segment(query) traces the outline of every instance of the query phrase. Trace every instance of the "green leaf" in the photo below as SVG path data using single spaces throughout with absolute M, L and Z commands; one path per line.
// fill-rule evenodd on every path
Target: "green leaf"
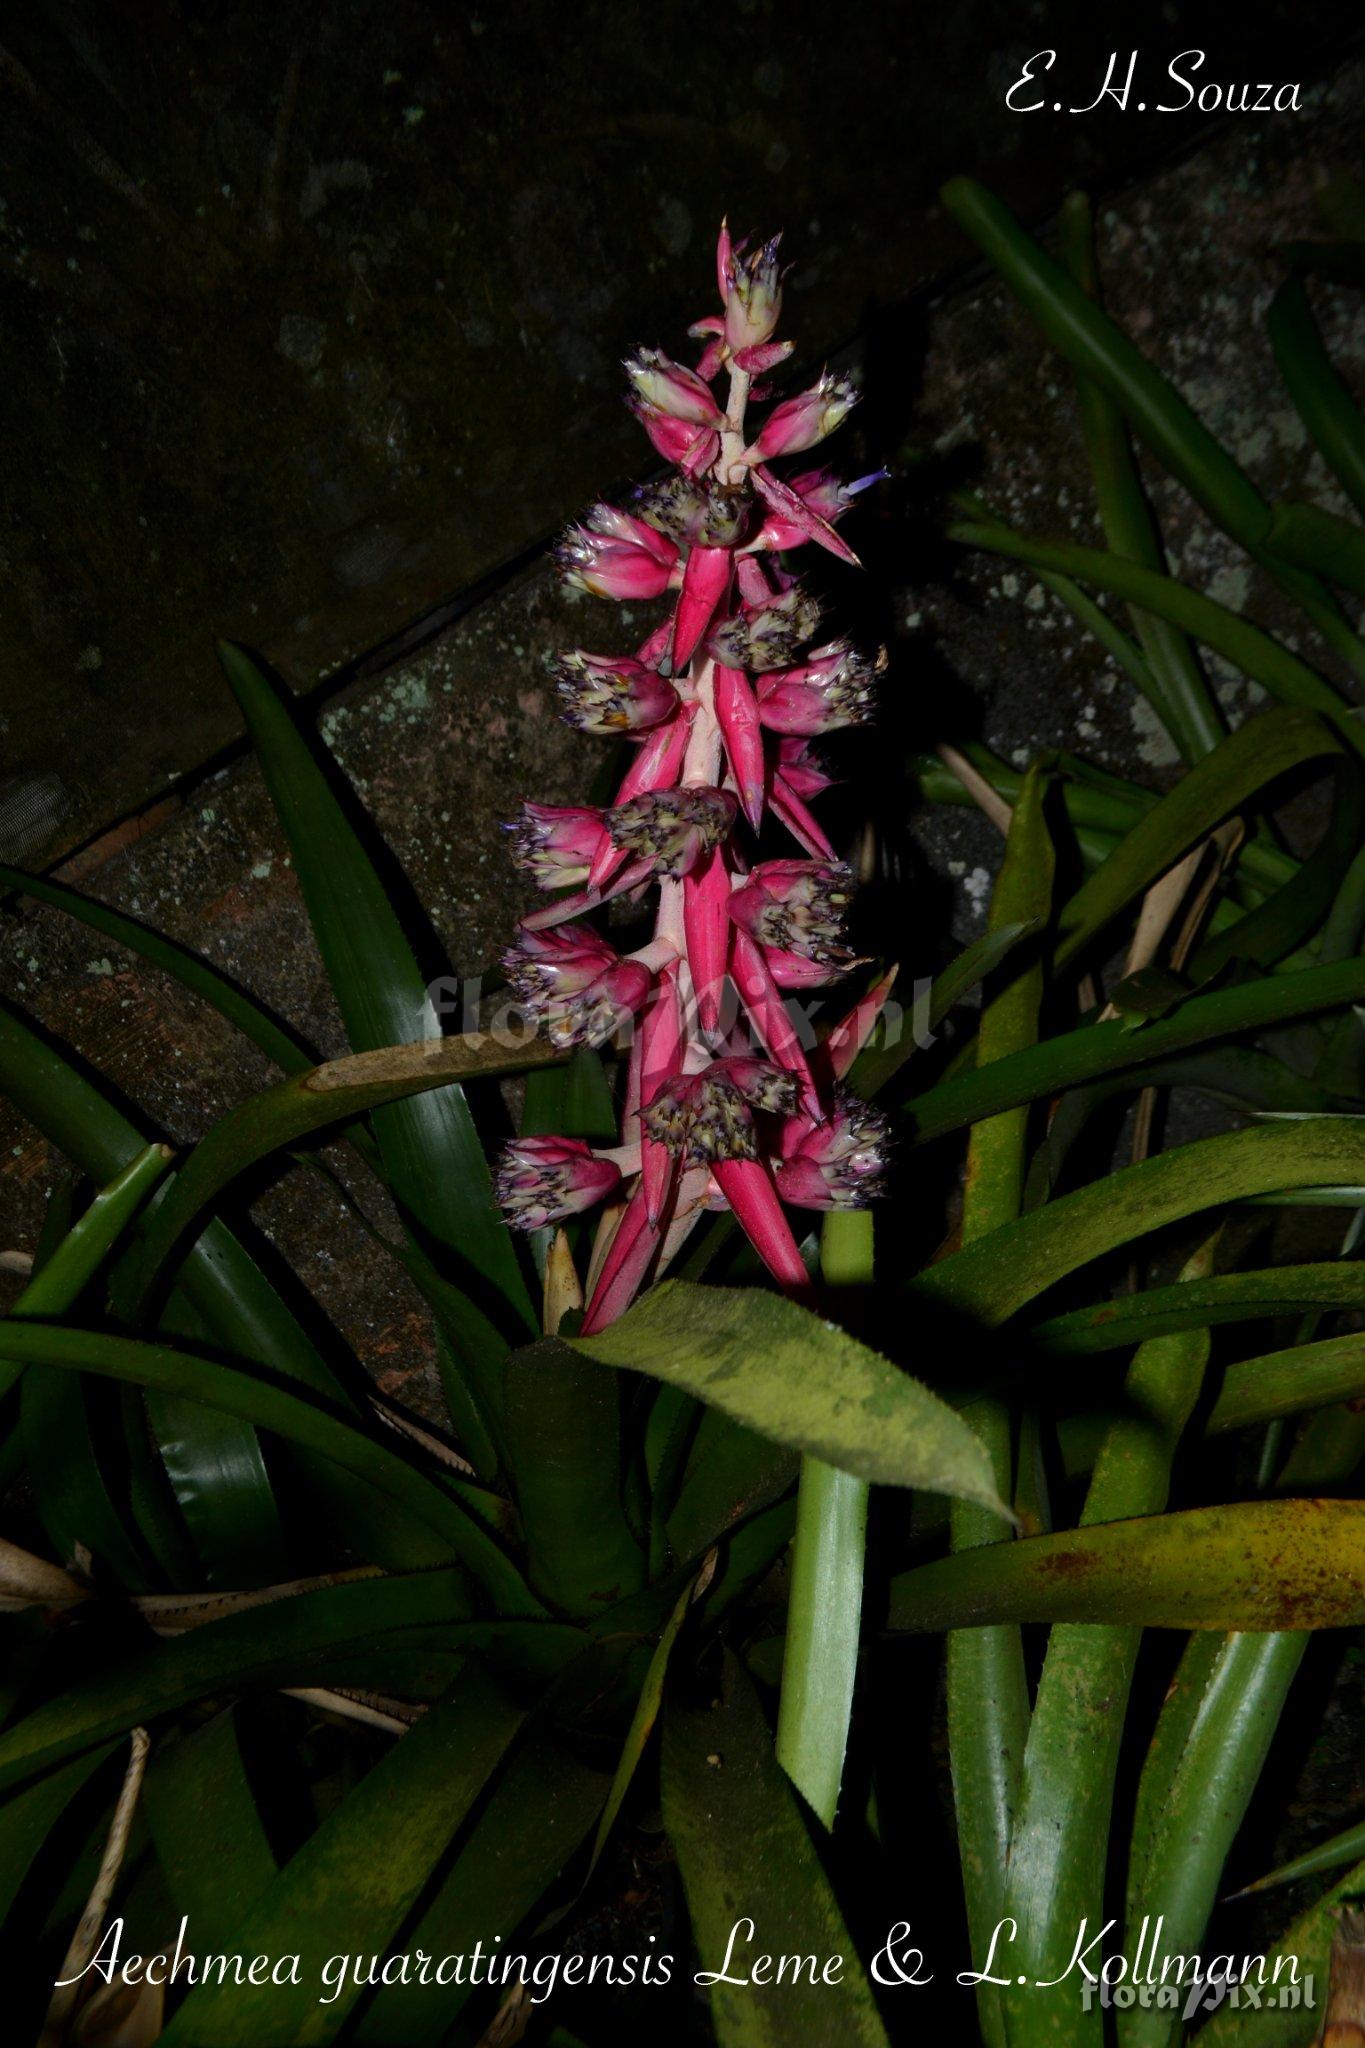
M 382 1442 L 292 1383 L 171 1348 L 111 1334 L 36 1323 L 0 1321 L 0 1358 L 85 1370 L 146 1387 L 162 1389 L 274 1431 L 355 1474 L 435 1530 L 507 1613 L 533 1614 L 537 1608 L 513 1564 L 459 1497 L 461 1492 L 426 1475 L 389 1441 Z
M 1035 1986 L 1064 1977 L 1081 1921 L 1102 1925 L 1111 1812 L 1127 1703 L 1140 1636 L 1135 1627 L 1059 1623 L 1051 1631 L 1028 1730 L 1002 1910 L 1018 1925 L 1012 1957 Z M 1109 1428 L 1100 1449 L 1080 1520 L 1083 1528 L 1130 1517 L 1160 1515 L 1166 1506 L 1174 1451 L 1198 1397 L 1210 1348 L 1206 1330 L 1152 1340 L 1138 1350 L 1122 1390 L 1125 1412 Z M 1010 2042 L 1021 2048 L 1055 2039 L 1055 2016 L 1049 2001 L 1027 1993 L 1010 2003 Z M 1104 2038 L 1099 2007 L 1074 2020 L 1076 2043 Z M 1215 1235 L 1184 1268 L 1184 1283 L 1208 1275 L 1217 1241 Z
M 891 1584 L 890 1627 L 920 1632 L 1009 1621 L 1074 1621 L 1184 1629 L 1301 1630 L 1357 1626 L 1365 1616 L 1365 1502 L 1291 1499 L 1236 1504 L 1113 1522 L 964 1552 L 901 1575 Z
M 172 1157 L 168 1147 L 155 1143 L 145 1147 L 94 1196 L 82 1214 L 36 1271 L 9 1312 L 14 1316 L 49 1317 L 62 1315 L 75 1304 L 165 1171 Z M 17 1374 L 0 1370 L 0 1398 L 13 1386 Z
M 237 1925 L 276 1877 L 277 1865 L 243 1766 L 237 1733 L 236 1709 L 228 1706 L 204 1726 L 158 1748 L 144 1784 L 143 1799 L 156 1852 L 175 1906 L 188 1920 L 195 1948 L 222 1951 L 231 1940 Z
M 295 1317 L 226 1225 L 215 1219 L 187 1253 L 177 1279 L 193 1312 L 200 1315 L 212 1340 L 241 1357 L 302 1382 L 345 1404 L 348 1400 L 331 1369 Z M 147 1140 L 93 1084 L 4 1004 L 0 1002 L 0 1087 L 55 1145 L 94 1181 L 109 1181 L 143 1149 Z M 438 1560 L 428 1528 L 396 1512 L 392 1503 L 347 1479 L 338 1498 L 334 1468 L 324 1464 L 308 1470 L 313 1490 L 327 1509 L 343 1518 L 347 1541 L 380 1563 L 403 1569 Z M 268 1527 L 275 1512 L 273 1498 L 263 1491 L 263 1468 L 252 1436 L 229 1466 L 220 1455 L 223 1442 L 242 1437 L 243 1425 L 206 1410 L 198 1426 L 197 1484 L 229 1470 L 235 1479 L 252 1475 L 252 1495 L 233 1494 L 223 1513 L 240 1515 L 244 1527 Z M 121 1260 L 111 1282 L 116 1309 L 121 1295 Z M 185 1321 L 178 1303 L 173 1320 Z
M 155 1567 L 121 1500 L 117 1477 L 109 1468 L 109 1408 L 88 1399 L 81 1374 L 57 1377 L 40 1372 L 26 1376 L 19 1397 L 20 1426 L 24 1457 L 33 1487 L 34 1503 L 50 1546 L 61 1563 L 74 1563 L 83 1548 L 89 1551 L 100 1573 L 111 1572 L 117 1584 L 132 1592 L 146 1592 L 159 1582 Z
M 478 1034 L 385 1047 L 323 1064 L 275 1083 L 222 1116 L 193 1150 L 157 1211 L 143 1255 L 142 1286 L 146 1292 L 190 1231 L 230 1184 L 260 1161 L 333 1124 L 381 1106 L 411 1099 L 452 1082 L 502 1075 L 561 1060 L 563 1055 L 537 1036 L 519 1036 L 509 1045 L 488 1034 Z
M 352 1970 L 325 2000 L 318 1991 L 329 1958 L 385 1954 L 516 1732 L 522 1716 L 495 1681 L 472 1665 L 460 1673 L 446 1698 L 433 1705 L 370 1771 L 283 1869 L 237 1927 L 230 1948 L 246 1955 L 299 1956 L 298 1982 L 249 1985 L 209 1982 L 195 1987 L 160 2038 L 171 2048 L 254 2048 L 265 2039 L 321 2044 L 336 2038 L 363 1992 Z
M 584 1879 L 585 1888 L 600 1859 L 621 1810 L 639 1764 L 647 1748 L 659 1716 L 670 1659 L 690 1609 L 702 1586 L 701 1573 L 689 1580 L 675 1604 L 651 1656 L 597 1829 L 589 1867 Z
M 1213 1276 L 1204 1281 L 1156 1288 L 1066 1313 L 1037 1324 L 1030 1331 L 1031 1338 L 1057 1356 L 1075 1356 L 1130 1346 L 1151 1336 L 1205 1326 L 1365 1305 L 1365 1267 L 1351 1261 L 1286 1266 Z
M 471 1954 L 480 1940 L 488 1954 L 501 1936 L 505 1944 L 534 1910 L 586 1837 L 602 1805 L 609 1780 L 546 1729 L 535 1728 L 520 1743 L 493 1786 L 488 1799 L 459 1843 L 457 1856 L 423 1914 L 404 1936 L 405 1949 L 437 1956 Z M 467 1973 L 463 1983 L 392 1985 L 379 1991 L 347 2037 L 363 2048 L 434 2048 L 448 2040 L 453 2023 L 475 1991 Z
M 1152 1906 L 1164 1914 L 1163 1939 L 1167 1954 L 1197 1951 L 1220 1881 L 1226 1854 L 1247 1810 L 1307 1642 L 1307 1636 L 1239 1633 L 1228 1636 L 1200 1635 L 1192 1639 L 1160 1717 L 1139 1787 L 1127 1905 L 1128 1928 L 1136 1929 Z M 1134 2048 L 1168 2048 L 1169 2014 L 1129 2014 Z
M 53 1763 L 218 1692 L 313 1684 L 343 1653 L 400 1651 L 434 1628 L 447 1649 L 480 1657 L 512 1674 L 543 1681 L 582 1647 L 582 1632 L 553 1622 L 473 1620 L 467 1577 L 454 1567 L 391 1577 L 368 1577 L 292 1594 L 188 1630 L 184 1635 L 129 1652 L 77 1682 L 0 1733 L 0 1788 L 24 1783 Z
M 1077 374 L 1077 396 L 1101 521 L 1110 549 L 1159 573 L 1166 570 L 1165 550 L 1141 481 L 1121 410 L 1107 390 L 1084 371 Z M 1168 622 L 1139 609 L 1131 615 L 1157 687 L 1148 694 L 1187 764 L 1215 748 L 1226 730 L 1188 639 Z M 1066 197 L 1059 216 L 1063 261 L 1078 288 L 1098 306 L 1101 300 L 1089 198 L 1079 191 Z
M 1259 2011 L 1244 2000 L 1234 2007 L 1228 2000 L 1212 2015 L 1199 2037 L 1205 2048 L 1307 2048 L 1318 2040 L 1340 1907 L 1357 1906 L 1365 1883 L 1365 1863 L 1352 1869 L 1292 1922 L 1279 1941 L 1267 1950 L 1267 1977 L 1280 1965 L 1278 2003 L 1272 2007 L 1264 1996 Z M 1306 1980 L 1314 1984 L 1318 2011 L 1291 2002 L 1286 1992 L 1291 1980 L 1290 1957 L 1301 1992 Z
M 63 1815 L 97 1770 L 114 1753 L 115 1743 L 107 1743 L 93 1749 L 8 1797 L 0 1807 L 0 1926 L 5 1922 L 23 1890 L 32 1864 L 58 1827 Z
M 1298 503 L 1287 503 L 1277 507 L 1271 529 L 1271 542 L 1284 559 L 1301 564 L 1312 563 L 1327 579 L 1359 596 L 1365 595 L 1365 532 L 1355 523 L 1319 507 Z
M 1240 983 L 1205 995 L 1189 996 L 1171 1016 L 1150 1021 L 1134 1032 L 1122 1018 L 1094 1023 L 1055 1036 L 942 1082 L 905 1102 L 904 1110 L 918 1141 L 926 1142 L 979 1120 L 1108 1076 L 1132 1072 L 1140 1082 L 1144 1066 L 1190 1048 L 1278 1026 L 1294 1019 L 1365 1001 L 1365 961 L 1352 959 Z
M 1275 561 L 1264 547 L 1270 511 L 1253 484 L 1172 385 L 1021 227 L 1004 205 L 974 180 L 958 177 L 943 187 L 944 205 L 995 266 L 1040 327 L 1049 343 L 1114 400 L 1136 435 L 1220 525 L 1258 560 L 1263 560 L 1336 649 L 1361 673 L 1365 667 L 1360 646 L 1328 595 L 1314 579 Z
M 968 1312 L 990 1326 L 1000 1323 L 1071 1272 L 1115 1249 L 1183 1217 L 1248 1196 L 1365 1180 L 1365 1127 L 1350 1119 L 1310 1118 L 1259 1126 L 1179 1147 L 1116 1172 L 988 1235 L 920 1275 L 913 1286 L 916 1295 Z
M 1177 1952 L 1197 1951 L 1220 1886 L 1226 1857 L 1244 1819 L 1308 1643 L 1311 1618 L 1291 1613 L 1277 1633 L 1243 1632 L 1192 1641 L 1162 1710 L 1139 1784 L 1127 1898 L 1129 1936 L 1147 1914 L 1163 1916 L 1167 1939 Z M 1275 1480 L 1277 1489 L 1313 1492 L 1335 1488 L 1349 1478 L 1361 1456 L 1360 1420 L 1328 1412 L 1307 1426 Z M 1134 2013 L 1133 2039 L 1139 2048 L 1166 2048 L 1166 2034 L 1154 2024 L 1156 2015 Z M 1348 1550 L 1317 1567 L 1320 1578 L 1330 1572 L 1352 1575 Z M 1337 1502 L 1277 1502 L 1299 1514 L 1334 1509 Z M 1274 1560 L 1311 1578 L 1313 1564 L 1290 1555 Z
M 221 971 L 188 949 L 100 902 L 46 878 L 37 877 L 0 863 L 0 889 L 14 890 L 61 911 L 135 953 L 213 1007 L 286 1072 L 302 1071 L 314 1064 L 316 1056 L 303 1041 Z
M 1206 1422 L 1207 1434 L 1224 1433 L 1337 1402 L 1358 1400 L 1365 1392 L 1365 1332 L 1352 1332 L 1235 1362 L 1226 1367 L 1219 1393 Z
M 834 1982 L 786 1979 L 743 1987 L 717 1982 L 710 1986 L 711 2019 L 721 2048 L 824 2048 L 885 2048 L 886 2038 L 866 1976 L 784 1775 L 774 1760 L 770 1737 L 749 1680 L 734 1656 L 726 1653 L 720 1699 L 693 1709 L 670 1697 L 664 1715 L 662 1777 L 664 1820 L 678 1858 L 703 1971 L 739 1977 L 754 1952 L 816 1959 L 817 1972 L 833 1957 L 843 1964 Z M 738 1945 L 727 1966 L 727 1947 L 738 1922 Z M 752 1949 L 745 1944 L 745 1922 L 753 1924 Z
M 1189 978 L 1201 984 L 1217 975 L 1234 960 L 1270 967 L 1302 945 L 1329 917 L 1361 849 L 1362 815 L 1365 811 L 1365 782 L 1354 759 L 1337 763 L 1337 784 L 1327 831 L 1293 877 L 1227 929 L 1206 938 L 1188 964 Z M 1321 955 L 1326 959 L 1343 957 L 1338 953 Z
M 1312 440 L 1358 510 L 1365 514 L 1365 422 L 1331 361 L 1314 318 L 1307 291 L 1300 277 L 1288 279 L 1273 296 L 1268 316 L 1268 327 L 1276 359 L 1292 400 Z M 1276 546 L 1276 535 L 1272 532 L 1270 546 Z M 1331 576 L 1326 563 L 1318 564 Z
M 82 1542 L 104 1563 L 113 1567 L 126 1586 L 144 1590 L 149 1584 L 149 1558 L 109 1490 L 91 1426 L 83 1380 L 69 1375 L 42 1375 L 25 1387 L 20 1405 L 21 1429 L 39 1516 L 58 1555 L 69 1560 Z M 154 1144 L 141 1151 L 91 1202 L 73 1226 L 51 1247 L 41 1243 L 37 1270 L 10 1312 L 15 1317 L 62 1315 L 79 1299 L 166 1168 L 170 1155 L 166 1148 Z M 12 1388 L 22 1368 L 0 1365 L 0 1397 Z M 55 1202 L 49 1205 L 48 1222 L 59 1221 Z
M 916 1487 L 976 1499 L 1005 1514 L 994 1492 L 984 1449 L 959 1417 L 921 1385 L 847 1334 L 788 1300 L 754 1289 L 713 1290 L 682 1281 L 665 1281 L 604 1331 L 572 1341 L 571 1348 L 607 1365 L 641 1372 L 683 1389 L 778 1443 L 807 1452 L 873 1483 Z
M 949 538 L 1012 559 L 1025 561 L 1037 570 L 1063 574 L 1147 609 L 1219 654 L 1285 705 L 1314 710 L 1345 721 L 1343 731 L 1358 752 L 1362 743 L 1354 722 L 1344 717 L 1351 707 L 1320 675 L 1279 642 L 1225 606 L 1182 583 L 1106 552 L 1030 534 L 1021 534 L 1000 523 L 966 520 L 947 527 Z
M 243 649 L 223 643 L 219 655 L 246 722 L 291 851 L 314 931 L 353 1049 L 361 1053 L 425 1039 L 430 1010 L 424 978 L 384 887 L 289 705 Z M 453 1085 L 375 1110 L 372 1123 L 396 1198 L 420 1234 L 439 1250 L 443 1273 L 468 1297 L 467 1307 L 445 1321 L 470 1387 L 467 1399 L 458 1386 L 448 1386 L 461 1427 L 480 1435 L 494 1423 L 507 1329 L 534 1333 L 535 1317 L 514 1247 L 494 1204 L 488 1164 L 462 1089 Z M 486 1313 L 481 1298 L 491 1289 L 493 1299 Z
M 553 1607 L 574 1617 L 594 1615 L 643 1587 L 646 1559 L 627 1522 L 622 1493 L 621 1385 L 616 1377 L 554 1336 L 544 1338 L 510 1357 L 505 1376 L 505 1434 L 526 1543 L 530 1584 Z
M 933 980 L 923 1022 L 934 1032 L 957 1002 L 1007 958 L 1019 942 L 1035 934 L 1038 925 L 1027 920 L 1003 923 L 979 936 Z M 864 1049 L 849 1072 L 849 1087 L 866 1100 L 880 1093 L 918 1048 L 913 1035 L 914 1016 L 909 1030 L 903 1030 L 898 1043 Z
M 1071 277 L 1019 225 L 1005 205 L 972 179 L 958 176 L 943 187 L 942 199 L 950 214 L 978 244 L 1043 331 L 1047 341 L 1112 398 L 1137 432 L 1173 475 L 1179 478 L 1216 521 L 1246 546 L 1258 543 L 1268 524 L 1268 509 L 1254 486 L 1183 399 Z
M 1109 858 L 1072 897 L 1059 914 L 1058 964 L 1070 961 L 1122 910 L 1220 822 L 1238 812 L 1253 795 L 1305 761 L 1341 753 L 1340 741 L 1321 719 L 1306 711 L 1277 706 L 1249 722 L 1199 762 L 1121 841 Z
M 677 1499 L 666 1519 L 666 1534 L 673 1552 L 683 1563 L 693 1563 L 718 1541 L 783 1495 L 799 1472 L 799 1457 L 794 1447 L 773 1442 L 713 1407 L 702 1411 Z
M 1242 1898 L 1358 1862 L 1365 1854 L 1365 1823 L 1356 1823 L 1245 1886 L 1231 1897 Z

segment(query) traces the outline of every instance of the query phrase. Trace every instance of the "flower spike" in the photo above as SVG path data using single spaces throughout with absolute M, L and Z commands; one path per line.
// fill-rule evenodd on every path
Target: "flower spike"
M 826 467 L 785 476 L 773 467 L 834 432 L 857 399 L 848 379 L 825 372 L 810 389 L 773 406 L 756 432 L 744 415 L 793 346 L 776 332 L 783 304 L 779 238 L 735 244 L 723 223 L 715 252 L 720 307 L 688 330 L 704 345 L 695 370 L 652 347 L 627 359 L 628 404 L 670 473 L 633 493 L 628 510 L 599 502 L 563 538 L 556 553 L 566 582 L 597 597 L 666 606 L 633 656 L 566 652 L 555 675 L 562 717 L 578 730 L 629 741 L 630 760 L 608 809 L 526 803 L 512 829 L 516 861 L 552 900 L 526 915 L 505 963 L 515 994 L 559 1046 L 600 1044 L 634 1020 L 619 1147 L 607 1152 L 574 1138 L 533 1137 L 507 1147 L 497 1192 L 516 1228 L 537 1229 L 608 1199 L 582 1329 L 602 1329 L 672 1259 L 705 1208 L 730 1208 L 782 1289 L 809 1300 L 811 1285 L 785 1210 L 856 1206 L 877 1193 L 886 1149 L 882 1119 L 838 1087 L 885 999 L 889 976 L 820 1045 L 790 1011 L 783 992 L 818 989 L 858 964 L 843 931 L 853 881 L 809 807 L 831 781 L 810 748 L 812 737 L 865 721 L 884 656 L 868 659 L 837 638 L 812 650 L 821 610 L 779 558 L 807 542 L 852 565 L 858 557 L 836 528 L 880 471 L 847 485 Z M 615 900 L 659 892 L 653 940 L 626 956 L 580 920 Z M 750 840 L 770 818 L 790 833 L 801 853 L 754 862 Z M 725 400 L 711 384 L 728 368 Z

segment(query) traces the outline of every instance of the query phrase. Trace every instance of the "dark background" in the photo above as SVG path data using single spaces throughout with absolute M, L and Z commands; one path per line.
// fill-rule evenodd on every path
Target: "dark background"
M 1184 6 L 816 4 L 803 0 L 735 0 L 731 6 L 484 0 L 479 4 L 184 6 L 165 0 L 43 0 L 0 21 L 0 435 L 4 445 L 0 597 L 0 855 L 48 863 L 121 815 L 148 803 L 235 738 L 235 720 L 211 655 L 215 632 L 253 641 L 305 688 L 538 540 L 589 495 L 640 466 L 639 440 L 620 406 L 614 361 L 632 341 L 668 341 L 705 303 L 717 218 L 787 232 L 800 261 L 791 321 L 811 359 L 850 339 L 875 311 L 954 273 L 969 253 L 934 201 L 942 176 L 965 169 L 991 181 L 1028 217 L 1046 215 L 1073 181 L 1103 192 L 1198 142 L 1209 126 L 1198 114 L 1010 115 L 1003 97 L 1030 54 L 1056 46 L 1064 101 L 1082 106 L 1097 94 L 1110 50 L 1140 46 L 1154 82 L 1179 50 L 1208 49 L 1204 78 L 1314 81 L 1340 57 L 1359 10 L 1347 5 Z

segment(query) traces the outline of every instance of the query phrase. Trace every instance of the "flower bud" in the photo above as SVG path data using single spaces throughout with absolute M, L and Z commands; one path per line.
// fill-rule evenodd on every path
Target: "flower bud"
M 793 858 L 761 862 L 730 896 L 730 917 L 763 946 L 795 954 L 828 967 L 846 968 L 852 956 L 844 941 L 845 913 L 854 893 L 853 872 L 843 864 Z
M 727 836 L 733 825 L 737 810 L 736 798 L 716 788 L 677 787 L 641 794 L 607 812 L 607 828 L 618 849 L 653 862 L 656 874 L 677 877 L 686 875 L 703 855 Z
M 816 651 L 808 663 L 766 676 L 758 686 L 760 720 L 767 729 L 790 735 L 812 735 L 867 722 L 872 713 L 874 683 L 885 657 L 873 661 L 853 649 L 846 641 L 838 640 Z
M 720 445 L 718 432 L 713 428 L 699 426 L 658 411 L 632 395 L 628 400 L 629 408 L 640 422 L 657 452 L 666 460 L 690 476 L 703 472 L 714 462 Z
M 516 944 L 504 957 L 503 965 L 516 996 L 559 1047 L 604 1043 L 648 998 L 653 974 L 639 961 L 619 956 L 608 943 L 583 926 L 534 931 L 522 926 Z
M 882 1113 L 851 1095 L 840 1093 L 828 1120 L 813 1125 L 775 1169 L 776 1186 L 783 1200 L 797 1206 L 822 1210 L 864 1208 L 882 1192 L 887 1155 L 887 1123 Z
M 725 331 L 727 344 L 733 353 L 758 346 L 771 339 L 780 317 L 782 301 L 782 276 L 778 259 L 780 234 L 751 250 L 726 248 L 718 257 L 725 308 Z
M 696 426 L 717 427 L 724 417 L 708 385 L 694 372 L 655 349 L 641 348 L 624 365 L 635 397 L 655 411 Z
M 834 778 L 829 775 L 806 737 L 783 734 L 777 738 L 775 774 L 802 797 L 815 797 L 834 785 Z
M 819 604 L 795 583 L 790 588 L 756 607 L 746 605 L 741 613 L 724 621 L 710 636 L 709 651 L 726 666 L 754 673 L 785 668 L 818 627 L 820 616 Z
M 608 735 L 656 727 L 676 712 L 680 701 L 672 684 L 638 660 L 627 657 L 595 656 L 576 649 L 561 656 L 556 668 L 556 684 L 563 720 L 580 731 Z
M 620 1168 L 612 1161 L 596 1157 L 586 1141 L 550 1136 L 534 1136 L 513 1141 L 505 1147 L 495 1177 L 495 1194 L 512 1227 L 528 1231 L 563 1221 L 611 1196 L 621 1180 Z
M 680 556 L 673 541 L 641 520 L 606 504 L 594 506 L 583 523 L 570 526 L 555 550 L 556 562 L 565 581 L 594 595 L 617 600 L 640 600 L 661 596 L 669 587 Z
M 857 401 L 857 391 L 848 378 L 825 371 L 809 390 L 778 405 L 769 416 L 749 451 L 751 458 L 765 461 L 772 458 L 802 452 L 817 444 L 839 426 Z
M 519 868 L 530 874 L 540 888 L 569 887 L 585 881 L 605 836 L 603 813 L 595 808 L 545 806 L 525 800 L 516 819 L 504 828 L 513 834 L 512 857 Z

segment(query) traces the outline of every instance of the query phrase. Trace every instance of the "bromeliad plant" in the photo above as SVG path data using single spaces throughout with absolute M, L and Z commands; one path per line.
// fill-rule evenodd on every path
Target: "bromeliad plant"
M 868 2044 L 923 2037 L 1168 2048 L 1186 2002 L 1086 2003 L 1069 1961 L 1082 1920 L 1111 1953 L 1206 1954 L 1218 1892 L 1256 1867 L 1239 1843 L 1293 1678 L 1313 1634 L 1365 1622 L 1363 1271 L 1354 1254 L 1365 1163 L 1360 729 L 1346 695 L 1287 645 L 1168 577 L 1127 438 L 1133 430 L 1321 630 L 1328 667 L 1365 676 L 1365 652 L 1328 586 L 1365 593 L 1360 528 L 1319 508 L 1271 508 L 1099 308 L 1084 207 L 1068 209 L 1063 268 L 973 186 L 947 196 L 1074 364 L 1108 549 L 1038 541 L 965 503 L 956 537 L 1031 562 L 1166 720 L 1187 771 L 1160 795 L 1062 754 L 1017 775 L 971 745 L 910 764 L 927 800 L 982 802 L 1006 834 L 985 934 L 934 980 L 913 1036 L 889 1030 L 888 975 L 844 939 L 850 873 L 809 806 L 826 782 L 809 742 L 868 713 L 877 664 L 830 640 L 787 558 L 809 542 L 848 561 L 841 524 L 861 486 L 773 468 L 839 424 L 853 392 L 830 376 L 749 421 L 784 358 L 776 244 L 719 249 L 720 312 L 699 323 L 696 369 L 644 351 L 628 365 L 632 405 L 672 472 L 621 510 L 595 507 L 559 551 L 566 574 L 593 594 L 669 602 L 635 655 L 567 654 L 557 684 L 569 721 L 633 749 L 611 805 L 523 809 L 514 846 L 548 900 L 522 920 L 508 974 L 535 1028 L 436 1039 L 413 948 L 297 708 L 241 648 L 223 648 L 353 1050 L 330 1064 L 204 959 L 58 882 L 0 869 L 0 883 L 81 920 L 214 1006 L 281 1070 L 179 1157 L 18 1009 L 0 1007 L 0 1085 L 65 1160 L 27 1281 L 0 1329 L 5 1506 L 0 1884 L 15 2038 L 231 2044 L 583 2041 Z M 268 1172 L 323 1173 L 426 1302 L 451 1425 L 441 1434 L 384 1398 L 253 1234 L 246 1193 Z M 1303 277 L 1365 275 L 1357 249 L 1302 250 L 1271 320 L 1292 394 L 1349 492 L 1365 474 L 1365 429 L 1324 361 Z M 200 1971 L 118 1992 L 85 1968 L 96 1954 L 175 1951 L 274 1959 L 264 1982 Z M 1310 2040 L 1321 2009 L 1224 2006 L 1207 2032 L 1233 2048 Z M 1201 643 L 1280 699 L 1229 734 L 1203 677 Z M 1356 1864 L 1284 1937 L 1323 1993 L 1334 1902 L 1365 1882 Z M 1280 796 L 1312 776 L 1331 785 L 1326 828 L 1302 860 L 1279 837 Z M 1276 1260 L 1268 1211 L 1328 1223 L 1349 1218 L 1333 1254 Z M 1165 1147 L 1163 1113 L 1194 1090 L 1241 1126 Z M 936 1826 L 935 1639 L 942 1640 L 953 1829 Z M 849 1014 L 815 1030 L 797 1000 L 857 974 Z M 822 1974 L 749 1968 L 751 1949 L 822 1959 Z M 1358 1828 L 1276 1878 L 1358 1858 Z M 1006 1929 L 975 2001 L 953 1978 Z M 1216 1952 L 1248 1950 L 1232 1905 L 1215 1925 Z M 948 1013 L 981 984 L 981 1011 L 946 1044 Z M 500 1078 L 516 1074 L 524 1097 L 510 1144 Z M 1083 586 L 1131 606 L 1131 635 Z M 697 1964 L 728 1977 L 697 2007 Z M 882 1176 L 888 1129 L 907 1168 Z

